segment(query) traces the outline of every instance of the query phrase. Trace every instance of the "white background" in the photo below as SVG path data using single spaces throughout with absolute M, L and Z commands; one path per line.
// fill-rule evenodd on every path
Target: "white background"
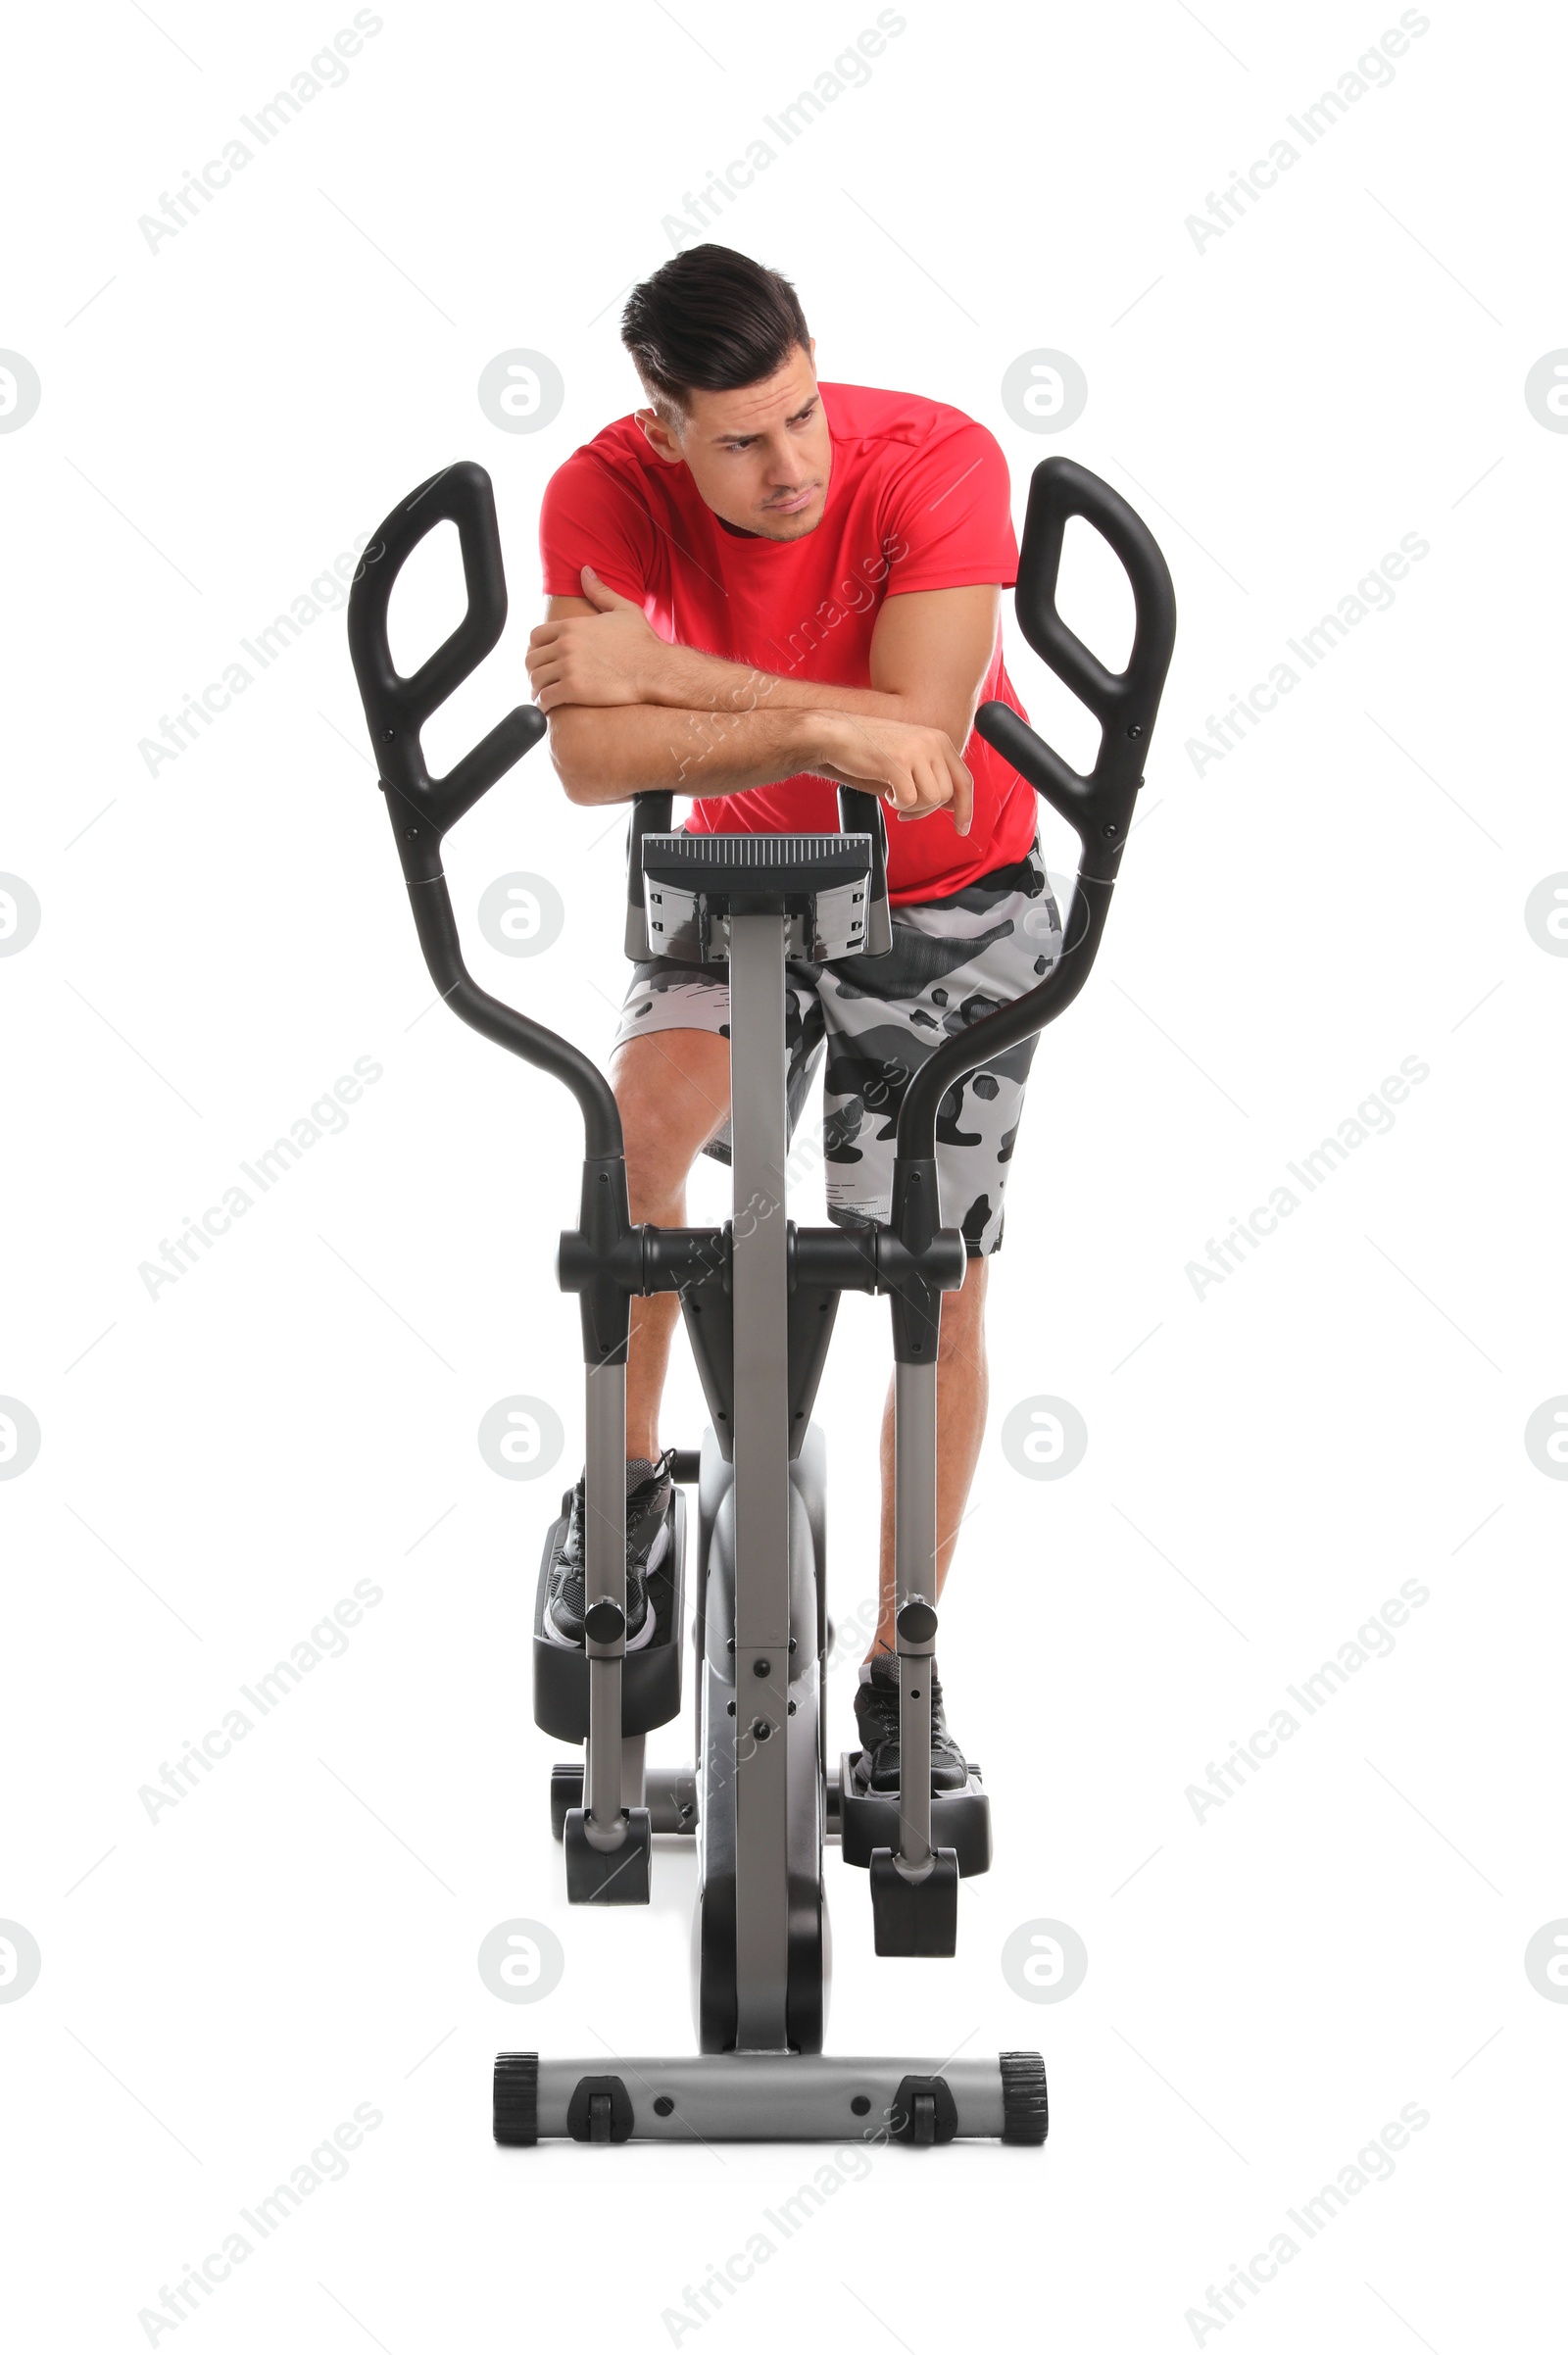
M 994 1288 L 992 1426 L 943 1626 L 952 1721 L 995 1792 L 996 1870 L 966 1888 L 956 1962 L 875 1963 L 864 1882 L 831 1857 L 835 2050 L 1045 2049 L 1054 2117 L 1048 2150 L 880 2151 L 686 2344 L 945 2347 L 1016 2330 L 1075 2347 L 1476 2348 L 1539 2342 L 1560 2212 L 1564 2011 L 1526 1980 L 1525 1942 L 1561 1914 L 1562 1487 L 1525 1454 L 1526 1417 L 1568 1387 L 1561 1338 L 1562 961 L 1526 931 L 1526 895 L 1566 866 L 1560 754 L 1562 438 L 1529 414 L 1526 372 L 1564 343 L 1558 114 L 1563 39 L 1543 11 L 1451 6 L 1241 221 L 1200 250 L 1185 222 L 1398 21 L 1395 6 L 1139 2 L 1110 11 L 911 6 L 869 75 L 785 150 L 711 230 L 795 279 L 829 379 L 916 389 L 983 419 L 1007 452 L 1019 523 L 1031 466 L 1061 447 L 1135 500 L 1176 574 L 1181 631 L 1138 828 L 1093 986 L 1038 1055 Z M 100 4 L 14 32 L 4 343 L 39 370 L 39 413 L 1 444 L 10 719 L 1 860 L 42 903 L 38 938 L 0 967 L 10 1109 L 3 1391 L 38 1417 L 38 1460 L 2 1485 L 6 1833 L 0 1910 L 39 1941 L 38 1984 L 0 2013 L 16 2344 L 141 2347 L 157 2299 L 362 2103 L 384 2123 L 162 2346 L 668 2346 L 664 2318 L 826 2155 L 785 2148 L 495 2151 L 487 2120 L 493 2049 L 686 2051 L 691 1860 L 661 1853 L 648 1916 L 568 1913 L 544 1799 L 553 1743 L 530 1725 L 527 1629 L 540 1533 L 581 1446 L 576 1312 L 552 1287 L 554 1233 L 574 1211 L 578 1135 L 565 1097 L 432 1008 L 370 766 L 339 615 L 320 618 L 184 753 L 151 774 L 137 747 L 426 473 L 468 455 L 494 473 L 514 603 L 505 646 L 430 738 L 442 762 L 525 693 L 540 491 L 556 465 L 640 396 L 615 332 L 623 293 L 672 251 L 664 221 L 875 20 L 870 1 L 743 17 L 703 0 L 554 12 L 391 5 L 348 72 L 156 253 L 136 223 L 350 22 L 349 8 Z M 619 993 L 620 826 L 567 807 L 537 754 L 454 837 L 448 862 L 476 975 L 603 1055 Z M 825 1391 L 840 1618 L 870 1595 L 885 1308 L 849 1301 Z M 383 1592 L 349 1642 L 156 1824 L 137 1793 L 364 1578 Z M 363 1055 L 383 1067 L 349 1118 L 156 1300 L 137 1270 Z M 1431 1076 L 1242 1267 L 1200 1300 L 1185 1269 L 1408 1056 Z M 1408 532 L 1431 552 L 1241 746 L 1198 774 L 1186 747 Z M 1410 1578 L 1430 1598 L 1247 1787 L 1198 1821 L 1187 1793 Z M 559 1479 L 503 1482 L 476 1449 L 480 1414 L 516 1392 L 551 1400 L 567 1428 Z M 997 1440 L 1005 1409 L 1039 1393 L 1072 1400 L 1090 1431 L 1084 1464 L 1055 1485 L 1020 1479 Z M 510 960 L 476 937 L 479 892 L 514 868 L 551 879 L 567 919 L 548 956 Z M 565 1974 L 535 2007 L 502 2004 L 478 1978 L 479 1939 L 514 1916 L 555 1929 Z M 549 354 L 567 387 L 552 425 L 509 436 L 479 412 L 479 370 L 514 346 Z M 1041 346 L 1079 361 L 1090 402 L 1059 441 L 1008 419 L 1003 370 Z M 1067 2001 L 1026 2001 L 1001 1974 L 1004 1938 L 1042 1918 L 1076 1929 L 1090 1969 Z M 1285 2221 L 1408 2103 L 1431 2123 L 1310 2242 Z M 1220 2328 L 1185 2318 L 1283 2227 L 1301 2252 Z M 1058 710 L 1008 617 L 1009 664 L 1037 721 Z M 696 1387 L 682 1366 L 663 1436 L 696 1440 Z M 1109 634 L 1115 602 L 1086 568 L 1078 613 Z M 832 1742 L 850 1738 L 850 1676 L 831 1678 Z M 693 1215 L 722 1215 L 722 1178 L 705 1171 Z

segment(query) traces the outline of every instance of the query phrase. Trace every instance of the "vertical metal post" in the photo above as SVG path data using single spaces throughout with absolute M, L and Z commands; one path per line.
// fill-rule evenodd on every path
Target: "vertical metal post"
M 732 1263 L 736 1602 L 736 1917 L 737 2050 L 787 2051 L 788 1954 L 787 1747 L 790 1616 L 789 1558 L 788 1260 L 785 1171 L 788 1148 L 784 1001 L 784 916 L 733 913 L 730 919 L 731 1134 L 734 1200 Z
M 934 1609 L 920 1610 L 918 1605 L 934 1606 L 937 1569 L 937 1369 L 934 1341 L 931 1363 L 897 1362 L 895 1372 L 895 1611 L 899 1680 L 901 1865 L 922 1872 L 931 1859 L 931 1681 L 934 1670 Z
M 621 1692 L 625 1643 L 626 1586 L 626 1490 L 625 1481 L 626 1365 L 621 1363 L 589 1364 L 586 1377 L 585 1560 L 585 1603 L 588 1608 L 607 1598 L 619 1608 L 619 1632 L 608 1642 L 586 1637 L 585 1646 L 589 1662 L 589 1732 L 584 1783 L 587 1839 L 592 1846 L 606 1851 L 618 1846 L 626 1835 L 622 1818 Z

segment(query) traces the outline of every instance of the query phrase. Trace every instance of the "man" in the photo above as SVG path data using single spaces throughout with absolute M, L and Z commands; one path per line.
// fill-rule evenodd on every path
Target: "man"
M 916 396 L 816 382 L 813 342 L 788 280 L 711 243 L 682 253 L 632 292 L 620 327 L 650 405 L 609 426 L 559 468 L 546 489 L 539 525 L 549 618 L 531 633 L 527 667 L 567 797 L 590 807 L 663 788 L 692 799 L 688 831 L 836 831 L 838 783 L 878 794 L 890 808 L 888 873 L 895 944 L 888 957 L 787 963 L 791 1126 L 825 1038 L 823 1114 L 829 1216 L 852 1228 L 888 1216 L 896 1118 L 909 1073 L 949 1035 L 1034 986 L 1061 952 L 1060 924 L 1038 853 L 1033 789 L 971 729 L 980 701 L 1018 704 L 1001 661 L 1000 592 L 1017 577 L 1007 471 L 996 440 L 956 410 Z M 699 1150 L 728 1160 L 727 968 L 652 959 L 634 967 L 610 1070 L 623 1123 L 633 1221 L 685 1224 L 684 1181 Z M 948 1571 L 987 1419 L 984 1298 L 1034 1040 L 949 1091 L 937 1127 L 943 1218 L 966 1234 L 966 1282 L 944 1301 L 938 1378 L 938 1593 Z M 661 1452 L 657 1418 L 678 1301 L 666 1293 L 633 1302 L 627 1384 L 628 1645 L 653 1635 L 645 1580 L 666 1545 L 672 1452 Z M 876 1789 L 898 1786 L 898 1710 L 893 1620 L 892 1390 L 883 1422 L 880 1616 L 856 1697 L 857 1722 Z M 580 1481 L 550 1599 L 554 1634 L 582 1642 L 584 1501 Z M 967 1772 L 933 1682 L 933 1786 L 961 1788 Z

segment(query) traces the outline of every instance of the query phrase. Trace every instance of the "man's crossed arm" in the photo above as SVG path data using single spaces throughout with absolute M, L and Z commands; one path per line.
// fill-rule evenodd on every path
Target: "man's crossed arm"
M 973 782 L 960 757 L 995 646 L 1001 587 L 970 586 L 889 597 L 877 616 L 870 652 L 871 687 L 860 689 L 766 672 L 660 640 L 637 604 L 614 593 L 585 566 L 582 598 L 552 598 L 546 622 L 532 632 L 526 659 L 536 702 L 550 717 L 552 758 L 569 799 L 584 804 L 614 803 L 643 791 L 667 790 L 692 798 L 737 793 L 806 771 L 879 794 L 910 819 L 947 809 L 959 834 L 969 831 Z

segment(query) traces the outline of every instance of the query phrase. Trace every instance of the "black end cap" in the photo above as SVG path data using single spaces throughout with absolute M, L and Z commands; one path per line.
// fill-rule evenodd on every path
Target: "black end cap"
M 896 2093 L 890 2123 L 891 2138 L 908 2142 L 915 2147 L 929 2147 L 954 2140 L 957 2131 L 956 2103 L 947 2083 L 941 2076 L 927 2077 L 907 2075 L 901 2081 Z
M 597 1599 L 584 1613 L 584 1627 L 587 1638 L 596 1643 L 612 1644 L 626 1631 L 626 1617 L 620 1607 L 607 1596 Z
M 630 2139 L 633 2124 L 632 2102 L 620 2078 L 607 2075 L 582 2078 L 574 2088 L 567 2106 L 567 2132 L 573 2140 L 581 2142 L 619 2143 Z
M 1003 2084 L 1004 2125 L 1002 2138 L 1005 2143 L 1037 2146 L 1045 2144 L 1050 2127 L 1046 2074 L 1041 2054 L 1028 2051 L 1002 2052 L 999 2057 Z
M 507 2146 L 533 2147 L 537 2141 L 537 2105 L 538 2056 L 536 2052 L 498 2053 L 493 2076 L 493 2133 L 496 2143 Z

